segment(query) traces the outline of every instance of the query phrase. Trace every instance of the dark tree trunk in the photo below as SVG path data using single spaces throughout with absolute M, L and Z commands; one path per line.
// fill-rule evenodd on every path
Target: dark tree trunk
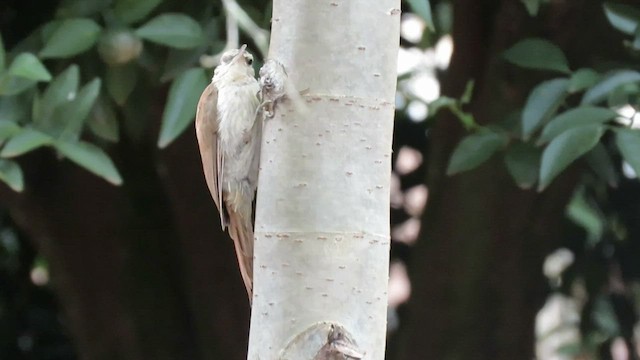
M 231 241 L 221 232 L 213 204 L 203 180 L 193 130 L 162 153 L 155 149 L 155 131 L 142 144 L 134 145 L 123 139 L 112 154 L 126 182 L 122 188 L 114 187 L 67 161 L 59 162 L 51 151 L 45 150 L 28 155 L 21 162 L 26 173 L 27 191 L 19 196 L 2 185 L 0 197 L 17 224 L 28 234 L 49 264 L 54 288 L 58 295 L 80 358 L 89 360 L 142 359 L 243 359 L 246 355 L 249 307 L 239 274 Z

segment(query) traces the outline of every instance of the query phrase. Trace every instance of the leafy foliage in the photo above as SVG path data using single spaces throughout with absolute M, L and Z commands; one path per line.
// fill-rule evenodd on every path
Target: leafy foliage
M 504 58 L 508 61 L 516 65 L 527 68 L 556 71 L 564 73 L 570 73 L 567 59 L 559 47 L 543 39 L 533 38 L 520 41 L 504 53 Z
M 55 18 L 34 31 L 27 39 L 11 48 L 6 48 L 0 37 L 0 157 L 6 159 L 20 156 L 44 147 L 116 185 L 123 181 L 108 153 L 92 143 L 117 142 L 123 130 L 134 140 L 147 125 L 140 103 L 148 100 L 149 94 L 144 92 L 161 86 L 157 79 L 165 81 L 176 79 L 170 87 L 158 142 L 159 147 L 165 147 L 183 133 L 195 116 L 195 107 L 200 93 L 208 82 L 205 70 L 197 66 L 202 55 L 223 49 L 224 43 L 219 40 L 222 26 L 221 5 L 214 12 L 211 6 L 203 12 L 188 6 L 186 12 L 169 11 L 162 6 L 164 0 L 64 0 L 58 5 Z M 5 171 L 0 179 L 20 192 L 24 187 L 18 162 L 3 160 Z M 419 4 L 424 15 L 430 15 L 430 7 Z
M 614 121 L 620 118 L 616 110 L 621 105 L 627 104 L 640 95 L 640 73 L 630 69 L 619 69 L 603 74 L 589 68 L 582 68 L 572 73 L 565 56 L 558 47 L 543 39 L 531 38 L 522 40 L 504 52 L 504 59 L 523 68 L 538 70 L 563 72 L 571 76 L 543 81 L 533 88 L 523 107 L 520 127 L 522 131 L 520 138 L 525 144 L 517 143 L 508 147 L 505 154 L 505 165 L 517 184 L 524 188 L 532 187 L 534 174 L 539 174 L 537 190 L 542 191 L 563 171 L 571 164 L 594 148 L 607 130 L 614 129 Z M 499 147 L 490 141 L 485 145 L 478 145 L 478 140 L 487 136 L 478 134 L 463 139 L 451 157 L 448 173 L 452 174 L 474 168 L 490 158 Z M 616 130 L 616 140 L 622 155 L 635 169 L 640 159 L 640 152 L 633 148 L 638 130 Z M 636 14 L 625 6 L 607 4 L 605 8 L 609 18 L 621 30 L 628 29 L 630 21 L 636 21 Z M 590 163 L 595 171 L 614 183 L 610 162 L 605 162 L 600 150 L 598 156 L 590 155 Z M 445 106 L 456 110 L 456 99 L 442 98 L 435 101 L 436 109 Z M 583 92 L 580 104 L 573 108 L 566 104 L 567 97 Z M 538 163 L 532 146 L 544 146 L 538 172 L 533 169 Z M 594 106 L 602 104 L 606 99 L 608 107 Z M 567 110 L 558 114 L 561 109 Z
M 539 71 L 540 81 L 533 86 L 522 106 L 517 124 L 511 121 L 497 122 L 487 126 L 465 127 L 473 133 L 462 138 L 450 157 L 448 172 L 451 175 L 477 167 L 502 153 L 506 170 L 520 188 L 544 191 L 563 173 L 571 172 L 575 177 L 566 177 L 580 184 L 567 209 L 567 217 L 586 234 L 585 248 L 577 251 L 585 256 L 566 276 L 567 284 L 560 286 L 556 291 L 571 292 L 570 287 L 586 287 L 587 295 L 580 325 L 583 336 L 578 342 L 563 345 L 556 353 L 578 357 L 598 352 L 611 339 L 629 334 L 637 320 L 639 291 L 634 290 L 633 298 L 619 299 L 613 294 L 603 291 L 606 280 L 594 274 L 607 274 L 612 277 L 621 276 L 603 266 L 602 261 L 618 265 L 631 255 L 625 255 L 621 249 L 636 249 L 639 229 L 636 223 L 638 207 L 624 201 L 632 180 L 634 189 L 638 189 L 637 179 L 640 174 L 640 128 L 638 110 L 640 106 L 640 74 L 637 70 L 637 63 L 610 63 L 593 68 L 585 67 L 573 71 L 563 51 L 551 42 L 538 38 L 530 38 L 519 41 L 503 53 L 503 60 L 526 71 Z M 632 38 L 624 43 L 631 57 L 636 59 L 640 48 L 640 8 L 624 4 L 606 2 L 603 11 L 613 28 Z M 442 97 L 436 101 L 437 108 L 459 109 L 460 100 Z M 538 0 L 521 0 L 531 16 L 537 16 L 543 1 Z M 620 302 L 636 301 L 627 317 L 621 315 Z M 633 266 L 633 279 L 617 279 L 637 288 L 638 270 Z M 624 211 L 614 210 L 610 200 L 626 205 Z M 560 78 L 546 78 L 554 72 L 565 74 Z M 509 137 L 500 142 L 496 139 L 506 131 Z M 618 251 L 615 255 L 602 255 L 614 248 Z M 620 218 L 625 211 L 632 213 L 631 218 Z M 606 190 L 607 185 L 612 188 L 627 187 L 623 190 Z M 604 256 L 606 260 L 590 258 Z

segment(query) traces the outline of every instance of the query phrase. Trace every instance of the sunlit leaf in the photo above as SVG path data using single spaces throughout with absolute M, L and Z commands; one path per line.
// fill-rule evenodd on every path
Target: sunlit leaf
M 149 41 L 176 48 L 184 49 L 196 47 L 203 44 L 204 39 L 202 30 L 199 24 L 193 19 L 187 15 L 175 13 L 166 13 L 158 16 L 146 23 L 135 31 L 138 36 Z
M 473 169 L 485 162 L 498 150 L 505 145 L 508 140 L 505 135 L 489 130 L 482 130 L 462 139 L 453 152 L 447 170 L 447 175 L 452 175 Z
M 36 56 L 30 53 L 20 53 L 13 61 L 7 72 L 14 76 L 22 77 L 28 79 L 38 81 L 50 81 L 52 76 Z
M 0 157 L 6 158 L 18 156 L 43 146 L 51 144 L 53 138 L 37 130 L 29 128 L 24 128 L 8 140 L 0 152 Z
M 640 22 L 640 10 L 632 6 L 618 3 L 606 2 L 604 6 L 605 13 L 609 21 L 616 29 L 629 35 L 633 35 Z
M 539 127 L 543 125 L 544 121 L 553 115 L 566 96 L 566 91 L 568 86 L 569 80 L 565 78 L 559 78 L 543 82 L 533 89 L 528 98 L 522 113 L 522 127 L 523 135 L 525 139 L 529 138 Z
M 133 23 L 143 19 L 149 15 L 163 0 L 116 0 L 113 10 L 118 19 L 127 24 Z
M 544 150 L 542 156 L 539 182 L 538 191 L 542 191 L 564 170 L 572 163 L 581 156 L 592 149 L 598 142 L 604 132 L 604 127 L 597 125 L 589 125 L 587 126 L 573 128 L 564 132 L 552 140 Z
M 503 56 L 508 61 L 516 65 L 527 68 L 542 70 L 548 70 L 557 71 L 565 73 L 570 73 L 570 71 L 567 60 L 561 49 L 557 46 L 547 40 L 536 38 L 528 38 L 517 43 L 506 51 Z
M 615 132 L 616 145 L 624 159 L 633 169 L 636 174 L 640 174 L 640 130 L 626 129 L 617 129 Z
M 605 108 L 589 106 L 585 106 L 572 109 L 556 116 L 545 126 L 538 141 L 538 145 L 550 141 L 563 132 L 569 129 L 586 125 L 601 124 L 616 117 L 618 115 L 615 111 Z
M 55 109 L 64 102 L 72 101 L 76 95 L 79 83 L 79 69 L 77 65 L 70 65 L 67 69 L 57 76 L 54 79 L 48 86 L 43 95 L 40 107 L 42 115 L 42 119 L 34 119 L 35 123 L 42 124 L 47 123 L 49 118 L 52 116 Z
M 204 70 L 200 68 L 196 68 L 187 71 L 174 80 L 169 91 L 169 95 L 163 116 L 158 145 L 160 148 L 164 148 L 182 133 L 191 122 L 195 116 L 197 103 L 202 92 L 208 83 Z
M 118 171 L 113 163 L 106 153 L 100 148 L 92 144 L 85 142 L 63 142 L 59 141 L 54 144 L 56 149 L 63 155 L 72 161 L 89 171 L 105 179 L 114 185 L 118 185 L 122 184 L 122 179 Z
M 432 18 L 432 14 L 429 0 L 407 0 L 410 5 L 413 12 L 421 17 L 425 22 L 427 26 L 431 31 L 435 31 L 434 23 Z
M 511 146 L 510 146 L 505 155 L 504 161 L 509 172 L 518 186 L 523 189 L 528 189 L 532 188 L 538 178 L 541 154 L 541 150 L 527 143 L 517 143 Z
M 0 159 L 0 181 L 5 183 L 13 190 L 17 192 L 23 191 L 24 187 L 24 182 L 23 175 L 22 171 L 17 163 L 13 161 L 4 159 Z
M 64 125 L 63 135 L 68 138 L 78 139 L 78 138 L 83 125 L 89 114 L 100 92 L 101 82 L 99 78 L 95 78 L 80 90 L 74 100 L 57 109 L 56 110 L 56 115 L 59 119 L 58 111 L 62 114 L 64 120 L 60 122 L 63 127 Z
M 575 93 L 586 89 L 592 86 L 600 80 L 600 76 L 597 72 L 592 69 L 586 68 L 582 68 L 573 73 L 570 79 L 570 82 L 568 90 L 571 93 Z
M 640 82 L 640 72 L 629 70 L 623 70 L 610 73 L 607 75 L 600 81 L 588 90 L 584 95 L 581 102 L 583 104 L 593 104 L 604 100 L 609 93 L 619 87 L 629 83 Z
M 85 18 L 78 18 L 74 19 L 69 19 L 61 21 L 55 28 L 48 38 L 44 47 L 39 55 L 43 58 L 65 58 L 73 56 L 83 52 L 87 50 L 93 46 L 97 40 L 101 30 L 100 26 L 93 20 Z

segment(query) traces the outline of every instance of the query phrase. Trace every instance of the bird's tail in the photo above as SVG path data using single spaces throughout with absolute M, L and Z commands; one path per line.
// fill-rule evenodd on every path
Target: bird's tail
M 227 207 L 229 223 L 228 222 L 230 236 L 233 240 L 236 253 L 241 274 L 248 294 L 250 303 L 252 299 L 253 257 L 253 230 L 251 216 L 251 205 L 249 205 L 249 211 L 240 211 L 243 209 L 233 209 L 233 206 Z

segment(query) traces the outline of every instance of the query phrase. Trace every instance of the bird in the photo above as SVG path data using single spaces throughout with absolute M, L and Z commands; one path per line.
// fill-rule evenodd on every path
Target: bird
M 257 186 L 262 122 L 258 109 L 260 105 L 258 95 L 260 88 L 252 66 L 253 58 L 244 45 L 242 47 L 225 51 L 220 58 L 220 63 L 215 69 L 211 83 L 204 90 L 197 105 L 195 127 L 206 183 L 220 215 L 220 219 L 223 231 L 227 226 L 230 236 L 233 240 L 241 275 L 245 285 L 250 303 L 252 298 L 253 254 L 253 225 L 252 221 L 253 203 Z

